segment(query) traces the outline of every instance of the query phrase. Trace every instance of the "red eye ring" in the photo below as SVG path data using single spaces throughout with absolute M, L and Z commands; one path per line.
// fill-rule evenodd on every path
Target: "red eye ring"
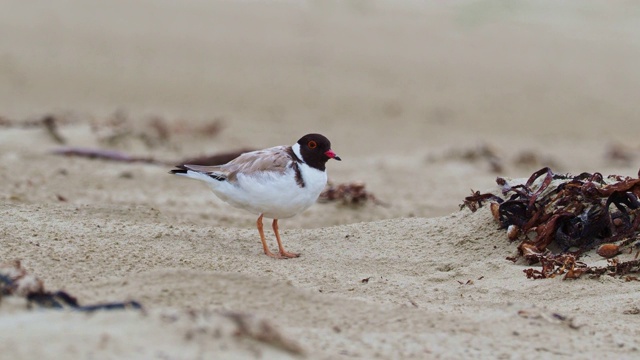
M 311 149 L 315 149 L 317 147 L 317 143 L 314 141 L 312 140 L 308 142 L 308 147 Z

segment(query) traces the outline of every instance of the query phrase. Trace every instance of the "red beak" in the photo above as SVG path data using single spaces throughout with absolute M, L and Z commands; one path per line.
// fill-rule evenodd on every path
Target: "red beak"
M 338 155 L 337 157 L 336 153 L 332 151 L 334 150 L 329 150 L 325 152 L 325 155 L 336 160 L 341 161 L 341 159 Z

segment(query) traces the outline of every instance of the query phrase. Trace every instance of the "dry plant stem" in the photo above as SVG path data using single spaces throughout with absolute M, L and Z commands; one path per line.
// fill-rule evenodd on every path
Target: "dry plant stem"
M 59 132 L 57 121 L 55 117 L 51 115 L 48 115 L 44 117 L 42 121 L 49 134 L 54 140 L 55 141 L 60 144 L 65 144 L 66 140 L 63 138 Z
M 155 159 L 151 157 L 134 157 L 118 151 L 103 149 L 97 149 L 73 147 L 66 147 L 52 151 L 53 154 L 59 155 L 83 157 L 93 159 L 97 159 L 128 163 L 145 163 L 159 165 L 172 165 L 174 162 L 168 162 Z
M 250 151 L 252 149 L 243 149 L 235 151 L 221 153 L 205 156 L 187 158 L 177 161 L 171 161 L 159 160 L 152 157 L 138 157 L 129 155 L 125 153 L 113 150 L 75 147 L 65 147 L 52 151 L 52 153 L 58 155 L 82 157 L 92 159 L 98 159 L 117 162 L 132 163 L 144 163 L 165 166 L 171 166 L 178 164 L 205 165 L 203 166 L 220 165 L 229 162 L 243 153 Z

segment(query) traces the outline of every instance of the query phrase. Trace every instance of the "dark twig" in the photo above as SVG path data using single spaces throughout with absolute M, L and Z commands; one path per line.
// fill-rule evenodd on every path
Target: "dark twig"
M 59 132 L 58 123 L 57 125 L 57 120 L 54 116 L 50 115 L 46 115 L 42 120 L 43 123 L 47 131 L 50 135 L 57 143 L 61 144 L 65 144 L 66 140 L 63 138 Z
M 152 157 L 141 157 L 131 156 L 125 153 L 119 151 L 103 149 L 72 147 L 67 147 L 58 149 L 52 151 L 53 154 L 59 155 L 81 157 L 92 159 L 97 159 L 117 162 L 132 163 L 142 163 L 165 166 L 170 166 L 178 164 L 211 165 L 220 165 L 230 161 L 237 157 L 243 153 L 251 150 L 247 149 L 243 149 L 231 152 L 227 152 L 211 155 L 192 158 L 187 158 L 182 160 L 176 161 L 159 160 Z
M 40 307 L 58 309 L 69 308 L 76 311 L 89 312 L 100 310 L 142 309 L 141 304 L 136 301 L 131 301 L 111 303 L 107 303 L 81 306 L 78 302 L 76 298 L 63 291 L 49 292 L 51 291 L 45 291 L 43 282 L 27 272 L 21 265 L 20 261 L 17 260 L 10 263 L 0 265 L 0 297 L 5 296 L 20 296 L 26 298 L 30 304 L 36 305 Z

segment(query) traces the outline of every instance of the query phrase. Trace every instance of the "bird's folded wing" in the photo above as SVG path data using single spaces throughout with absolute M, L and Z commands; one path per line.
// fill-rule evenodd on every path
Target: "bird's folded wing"
M 207 174 L 221 175 L 232 181 L 240 174 L 247 176 L 253 176 L 263 172 L 285 172 L 287 167 L 292 161 L 290 147 L 284 146 L 278 146 L 272 148 L 245 153 L 225 164 L 216 166 L 188 165 L 184 165 L 187 169 Z

